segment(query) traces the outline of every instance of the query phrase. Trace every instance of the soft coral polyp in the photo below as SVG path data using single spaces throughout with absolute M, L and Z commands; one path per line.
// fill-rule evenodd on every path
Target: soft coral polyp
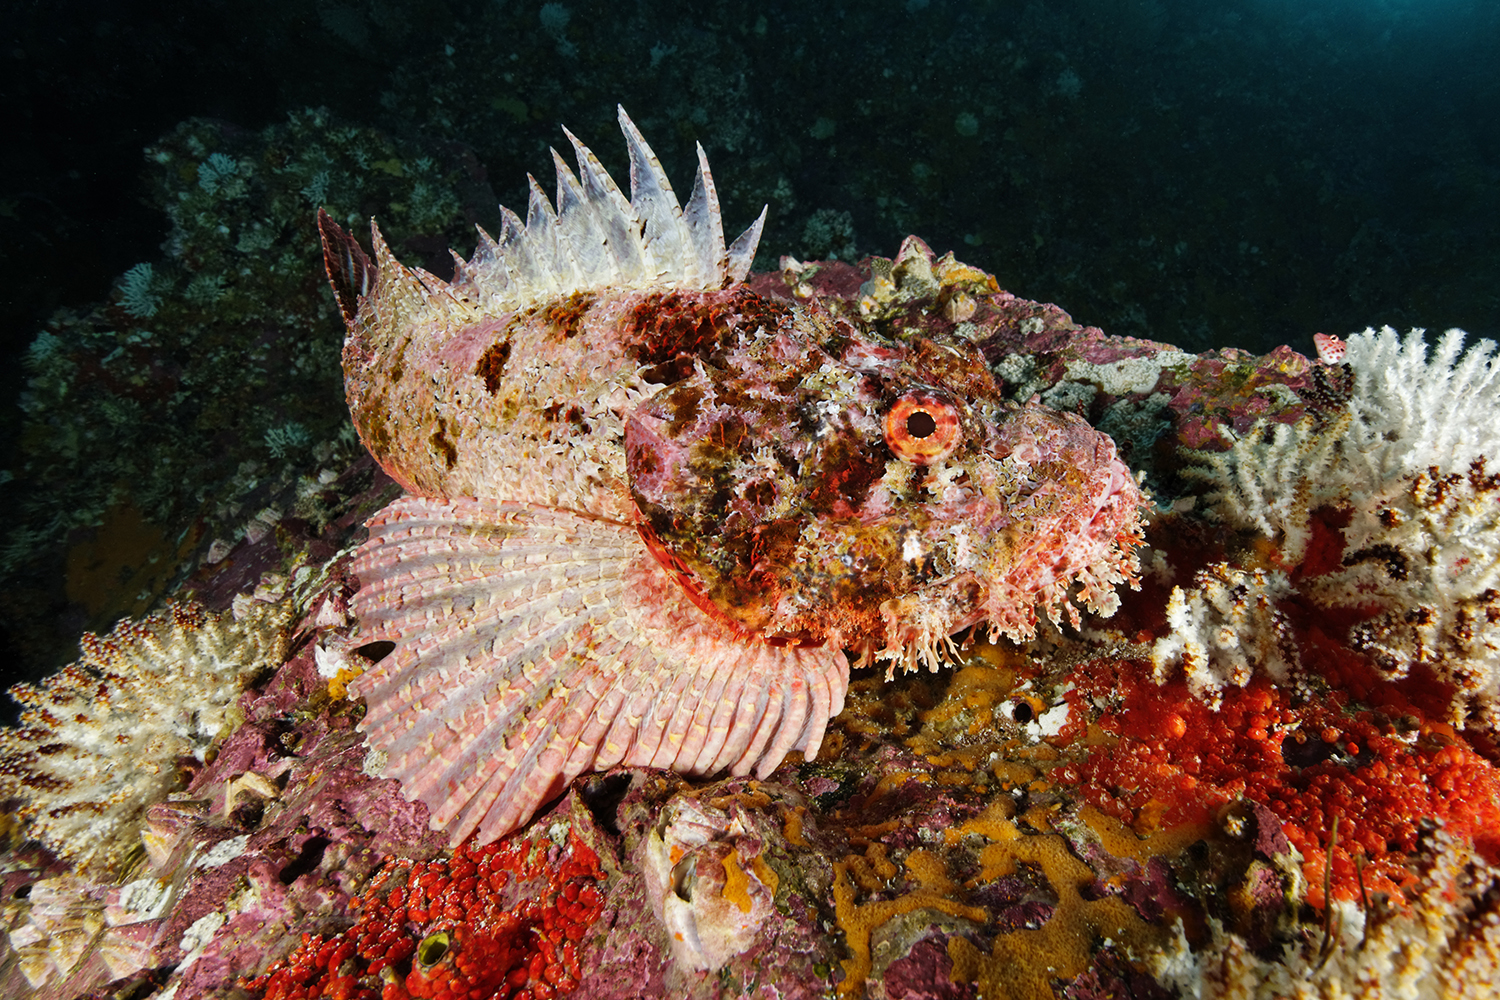
M 246 988 L 264 991 L 265 1000 L 539 1000 L 563 996 L 576 987 L 580 973 L 577 946 L 603 910 L 599 856 L 569 827 L 562 847 L 538 829 L 480 847 L 465 842 L 449 858 L 424 861 L 389 859 L 354 904 L 359 915 L 354 925 L 330 937 L 304 935 L 301 946 L 262 975 L 244 982 Z
M 1058 776 L 1078 784 L 1083 798 L 1139 828 L 1211 820 L 1219 808 L 1241 797 L 1267 805 L 1281 820 L 1288 839 L 1303 855 L 1310 904 L 1323 906 L 1324 868 L 1337 819 L 1330 885 L 1334 898 L 1355 900 L 1364 892 L 1384 891 L 1399 899 L 1413 878 L 1407 865 L 1425 821 L 1440 820 L 1451 835 L 1472 843 L 1491 861 L 1500 860 L 1500 773 L 1445 724 L 1429 721 L 1416 706 L 1383 704 L 1381 712 L 1350 709 L 1345 694 L 1294 691 L 1257 676 L 1244 688 L 1227 688 L 1219 711 L 1192 697 L 1182 680 L 1156 685 L 1146 663 L 1093 661 L 1076 671 L 1070 699 L 1077 728 L 1092 706 L 1101 706 L 1097 726 L 1115 742 L 1057 770 Z

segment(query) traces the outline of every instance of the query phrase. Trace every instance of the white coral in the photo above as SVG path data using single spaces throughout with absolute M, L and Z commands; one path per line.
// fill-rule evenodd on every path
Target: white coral
M 1282 682 L 1299 663 L 1285 616 L 1275 608 L 1275 602 L 1294 593 L 1286 575 L 1279 571 L 1244 571 L 1220 562 L 1196 574 L 1191 595 L 1175 586 L 1166 611 L 1172 633 L 1156 642 L 1151 653 L 1158 683 L 1166 680 L 1171 669 L 1182 666 L 1192 693 L 1218 706 L 1225 685 L 1245 686 L 1257 669 Z
M 1500 475 L 1486 473 L 1485 457 L 1479 456 L 1468 470 L 1444 474 L 1435 469 L 1400 477 L 1353 508 L 1346 528 L 1343 567 L 1307 582 L 1308 594 L 1324 606 L 1377 607 L 1382 613 L 1352 629 L 1351 641 L 1392 677 L 1405 676 L 1415 664 L 1425 664 L 1458 688 L 1448 721 L 1461 728 L 1472 721 L 1500 733 Z
M 120 305 L 127 312 L 135 317 L 144 319 L 154 316 L 161 303 L 160 287 L 161 281 L 150 263 L 139 263 L 128 270 L 120 279 Z
M 1435 467 L 1445 473 L 1464 470 L 1479 456 L 1500 459 L 1500 369 L 1493 357 L 1496 344 L 1484 339 L 1460 358 L 1465 335 L 1460 329 L 1445 332 L 1431 360 L 1420 329 L 1404 338 L 1388 327 L 1350 336 L 1344 361 L 1355 374 L 1352 395 L 1340 418 L 1322 425 L 1309 416 L 1295 425 L 1256 425 L 1222 454 L 1203 456 L 1209 468 L 1203 476 L 1216 484 L 1219 512 L 1234 524 L 1283 538 L 1284 554 L 1294 564 L 1305 554 L 1311 512 L 1322 506 L 1347 503 L 1357 508 L 1394 480 Z
M 1448 720 L 1459 727 L 1474 722 L 1500 732 L 1500 476 L 1486 470 L 1500 462 L 1500 369 L 1493 342 L 1484 340 L 1462 355 L 1464 333 L 1453 329 L 1444 334 L 1430 360 L 1419 330 L 1403 340 L 1389 328 L 1350 337 L 1345 358 L 1355 377 L 1350 401 L 1337 419 L 1320 424 L 1309 417 L 1293 426 L 1259 424 L 1223 454 L 1203 456 L 1209 467 L 1197 473 L 1217 485 L 1218 512 L 1232 523 L 1280 539 L 1282 560 L 1289 566 L 1303 562 L 1313 530 L 1313 513 L 1323 507 L 1338 511 L 1330 523 L 1342 521 L 1343 564 L 1304 581 L 1302 591 L 1322 606 L 1376 610 L 1377 616 L 1355 628 L 1350 639 L 1392 677 L 1403 676 L 1416 664 L 1424 664 L 1457 689 Z
M 232 724 L 234 703 L 248 680 L 285 656 L 289 605 L 251 604 L 240 617 L 214 614 L 194 605 L 176 604 L 138 622 L 123 619 L 108 636 L 83 635 L 81 659 L 37 685 L 19 684 L 9 692 L 23 707 L 19 729 L 0 729 L 0 796 L 19 799 L 29 834 L 80 866 L 112 865 L 136 845 L 144 810 L 176 787 L 183 759 L 202 759 L 213 741 Z
M 1179 927 L 1177 941 L 1146 956 L 1146 962 L 1162 984 L 1179 996 L 1211 1000 L 1275 1000 L 1291 997 L 1324 1000 L 1449 1000 L 1495 997 L 1500 989 L 1500 913 L 1496 909 L 1492 889 L 1497 873 L 1465 842 L 1440 829 L 1431 834 L 1412 873 L 1408 907 L 1390 905 L 1377 898 L 1368 909 L 1356 902 L 1336 901 L 1327 926 L 1303 924 L 1303 933 L 1273 957 L 1255 953 L 1245 939 L 1227 930 L 1219 920 L 1209 919 L 1210 943 L 1193 949 Z

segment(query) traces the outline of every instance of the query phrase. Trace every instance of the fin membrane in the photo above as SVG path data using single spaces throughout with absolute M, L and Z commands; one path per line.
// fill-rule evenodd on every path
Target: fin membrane
M 566 129 L 562 130 L 576 154 L 576 175 L 555 149 L 556 207 L 552 206 L 534 177 L 528 175 L 529 193 L 525 219 L 501 205 L 502 225 L 497 239 L 479 227 L 476 251 L 467 262 L 457 257 L 451 283 L 419 269 L 406 269 L 389 253 L 373 220 L 374 265 L 343 230 L 320 212 L 326 267 L 348 327 L 371 322 L 359 309 L 378 315 L 393 308 L 388 301 L 403 290 L 431 307 L 481 310 L 490 316 L 513 312 L 571 293 L 591 290 L 663 288 L 718 289 L 746 280 L 766 219 L 766 210 L 726 249 L 718 196 L 701 144 L 697 147 L 698 168 L 687 208 L 682 209 L 660 163 L 622 107 L 617 113 L 630 155 L 630 199 L 625 197 L 593 152 Z
M 579 774 L 620 764 L 668 768 L 690 774 L 771 772 L 792 749 L 814 756 L 829 718 L 841 710 L 848 681 L 848 662 L 839 648 L 773 646 L 739 634 L 700 611 L 652 557 L 633 526 L 562 510 L 488 500 L 402 497 L 369 520 L 370 537 L 351 567 L 363 583 L 354 602 L 368 641 L 390 640 L 396 649 L 350 685 L 369 705 L 362 727 L 372 747 L 387 754 L 383 775 L 401 780 L 406 797 L 423 801 L 455 845 L 477 830 L 482 844 L 514 830 Z
M 353 324 L 358 312 L 359 300 L 371 290 L 375 269 L 365 252 L 356 241 L 329 217 L 324 209 L 319 208 L 317 217 L 326 271 L 346 324 Z

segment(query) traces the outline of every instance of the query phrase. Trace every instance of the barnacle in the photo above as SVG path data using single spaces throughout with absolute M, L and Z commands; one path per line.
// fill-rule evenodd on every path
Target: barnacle
M 169 887 L 151 876 L 119 886 L 107 887 L 73 875 L 60 875 L 33 882 L 24 897 L 9 899 L 0 908 L 0 919 L 22 976 L 32 988 L 67 986 L 69 997 L 124 977 L 150 965 L 153 939 L 175 896 Z

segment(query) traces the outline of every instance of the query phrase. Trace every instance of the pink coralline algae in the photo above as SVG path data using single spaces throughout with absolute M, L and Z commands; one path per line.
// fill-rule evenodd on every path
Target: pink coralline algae
M 558 156 L 556 209 L 533 180 L 525 222 L 510 212 L 498 241 L 487 236 L 449 282 L 398 263 L 375 230 L 373 259 L 327 216 L 320 218 L 329 275 L 349 329 L 344 355 L 348 399 L 362 442 L 409 495 L 377 514 L 352 568 L 362 584 L 353 604 L 366 640 L 395 646 L 349 685 L 370 709 L 361 725 L 390 775 L 459 843 L 476 831 L 482 843 L 510 832 L 581 773 L 622 765 L 766 776 L 793 750 L 812 758 L 848 687 L 849 659 L 937 669 L 968 627 L 1023 641 L 1036 634 L 1038 612 L 1080 625 L 1079 607 L 1107 616 L 1119 603 L 1115 588 L 1136 582 L 1141 490 L 1109 439 L 1074 414 L 1006 397 L 979 344 L 955 324 L 972 320 L 994 280 L 911 239 L 860 300 L 866 316 L 893 314 L 925 295 L 945 324 L 888 330 L 744 285 L 761 221 L 726 249 L 713 182 L 701 153 L 692 198 L 681 208 L 651 149 L 621 110 L 631 165 L 629 200 L 576 137 L 577 175 Z

